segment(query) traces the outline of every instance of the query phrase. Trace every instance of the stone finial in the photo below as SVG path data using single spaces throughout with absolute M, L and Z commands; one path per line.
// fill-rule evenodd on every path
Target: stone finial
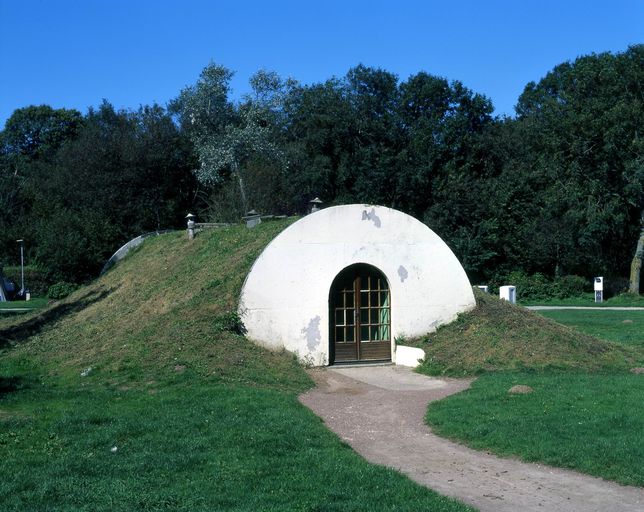
M 185 218 L 187 219 L 187 227 L 188 239 L 190 240 L 194 239 L 195 231 L 195 220 L 196 216 L 194 214 L 188 213 Z
M 319 210 L 323 202 L 319 197 L 315 197 L 313 200 L 309 201 L 310 206 L 311 205 L 310 209 L 310 213 L 314 213 Z

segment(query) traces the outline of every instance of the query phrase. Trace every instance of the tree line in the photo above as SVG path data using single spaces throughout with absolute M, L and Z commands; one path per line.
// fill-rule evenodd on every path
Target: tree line
M 644 45 L 635 45 L 620 53 L 591 54 L 556 66 L 541 80 L 527 84 L 517 101 L 515 118 L 494 116 L 492 101 L 459 83 L 421 71 L 403 81 L 386 70 L 359 65 L 349 70 L 345 76 L 306 86 L 263 69 L 250 78 L 251 93 L 236 102 L 230 98 L 232 71 L 216 64 L 207 65 L 196 82 L 183 90 L 166 106 L 144 106 L 135 111 L 117 110 L 107 101 L 83 114 L 75 110 L 33 106 L 15 110 L 0 134 L 0 262 L 16 263 L 16 239 L 26 239 L 29 261 L 35 261 L 51 279 L 78 282 L 94 277 L 105 261 L 123 242 L 150 230 L 184 227 L 184 215 L 190 210 L 204 220 L 236 221 L 251 208 L 267 214 L 304 214 L 312 197 L 320 196 L 327 205 L 361 202 L 379 204 L 405 211 L 426 223 L 448 243 L 474 281 L 498 281 L 513 271 L 550 276 L 581 275 L 628 276 L 642 226 L 644 211 Z

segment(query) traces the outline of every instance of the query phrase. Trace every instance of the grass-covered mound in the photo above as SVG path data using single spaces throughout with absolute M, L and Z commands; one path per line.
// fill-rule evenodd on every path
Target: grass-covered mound
M 434 333 L 415 341 L 426 353 L 425 361 L 419 368 L 420 372 L 432 375 L 450 375 L 455 376 L 474 375 L 486 372 L 521 370 L 572 369 L 594 371 L 603 370 L 628 369 L 642 359 L 642 352 L 633 347 L 625 347 L 602 340 L 557 323 L 522 307 L 510 304 L 491 295 L 475 291 L 477 305 L 472 311 L 459 315 L 457 320 L 440 328 Z
M 270 240 L 286 226 L 284 222 L 264 223 L 258 230 L 235 228 L 205 231 L 191 243 L 182 232 L 148 239 L 143 246 L 94 283 L 31 317 L 14 319 L 11 324 L 0 331 L 0 344 L 19 343 L 7 357 L 25 357 L 41 363 L 52 373 L 79 383 L 81 370 L 91 368 L 92 379 L 119 385 L 140 385 L 150 378 L 172 375 L 177 365 L 221 382 L 244 382 L 297 390 L 305 389 L 309 382 L 305 374 L 293 369 L 298 367 L 292 357 L 263 350 L 236 333 L 236 311 L 241 285 L 252 263 Z
M 264 223 L 250 231 L 242 226 L 202 232 L 190 243 L 182 232 L 150 239 L 95 283 L 40 311 L 0 321 L 0 475 L 0 501 L 3 511 L 86 510 L 98 511 L 315 510 L 416 510 L 461 511 L 470 509 L 419 486 L 395 471 L 366 463 L 297 401 L 297 394 L 313 384 L 291 354 L 269 352 L 240 336 L 236 307 L 242 282 L 259 252 L 288 222 Z

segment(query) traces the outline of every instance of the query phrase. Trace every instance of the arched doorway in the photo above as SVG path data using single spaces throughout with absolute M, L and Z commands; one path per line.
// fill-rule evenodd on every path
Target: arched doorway
M 375 267 L 365 264 L 355 264 L 344 269 L 336 277 L 331 286 L 329 297 L 330 339 L 330 363 L 368 361 L 391 361 L 391 299 L 388 281 L 382 272 Z

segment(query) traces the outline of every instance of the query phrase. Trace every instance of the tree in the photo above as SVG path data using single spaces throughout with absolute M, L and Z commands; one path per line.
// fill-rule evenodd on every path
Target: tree
M 183 217 L 192 201 L 196 181 L 190 170 L 192 164 L 189 144 L 167 112 L 157 105 L 143 107 L 136 112 L 118 111 L 109 103 L 104 102 L 96 109 L 90 109 L 77 138 L 64 144 L 50 161 L 39 161 L 34 164 L 26 189 L 31 204 L 30 223 L 33 227 L 37 260 L 50 269 L 51 278 L 58 280 L 82 281 L 96 275 L 105 261 L 120 245 L 143 232 L 181 226 Z
M 564 230 L 545 227 L 543 248 L 550 247 L 550 253 L 542 268 L 551 274 L 562 266 L 566 272 L 624 274 L 628 266 L 633 241 L 639 237 L 639 220 L 643 202 L 644 176 L 642 169 L 641 120 L 644 116 L 644 104 L 641 87 L 644 76 L 644 45 L 637 45 L 618 55 L 607 53 L 585 56 L 557 66 L 538 83 L 528 83 L 517 104 L 518 122 L 526 135 L 524 142 L 530 149 L 533 172 L 541 176 L 533 191 L 535 199 L 540 205 L 540 215 L 544 226 L 548 226 L 546 219 L 558 219 Z
M 8 154 L 27 156 L 31 159 L 53 154 L 66 140 L 73 139 L 77 134 L 82 124 L 82 115 L 77 110 L 55 109 L 47 105 L 40 106 L 31 106 L 15 110 L 6 122 L 4 132 L 4 151 Z
M 642 209 L 640 221 L 640 234 L 637 242 L 634 256 L 631 265 L 631 270 L 629 282 L 629 292 L 635 294 L 640 294 L 641 272 L 642 264 L 644 257 L 644 211 Z
M 295 86 L 294 82 L 281 79 L 275 72 L 259 71 L 249 80 L 254 94 L 246 97 L 241 104 L 234 106 L 227 99 L 232 72 L 217 64 L 211 64 L 202 71 L 199 81 L 194 86 L 186 88 L 173 104 L 174 110 L 180 113 L 181 119 L 190 119 L 190 133 L 200 164 L 195 174 L 201 184 L 213 187 L 224 185 L 229 175 L 235 177 L 238 182 L 243 211 L 248 209 L 248 195 L 243 175 L 244 167 L 252 158 L 259 157 L 285 165 L 283 153 L 276 141 L 275 133 L 283 119 L 283 103 L 289 89 Z

